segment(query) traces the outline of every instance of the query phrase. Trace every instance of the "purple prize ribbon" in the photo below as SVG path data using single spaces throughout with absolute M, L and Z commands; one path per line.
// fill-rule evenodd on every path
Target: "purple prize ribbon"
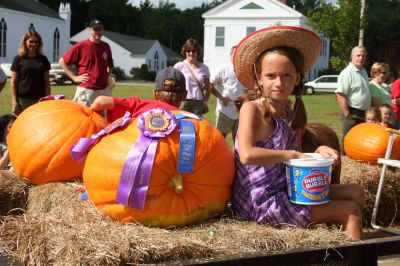
M 95 145 L 99 138 L 112 132 L 116 129 L 124 126 L 130 121 L 131 121 L 130 113 L 126 112 L 123 117 L 117 119 L 105 128 L 99 131 L 98 133 L 94 134 L 89 138 L 80 138 L 77 144 L 73 145 L 70 149 L 70 154 L 73 160 L 78 160 L 76 161 L 82 162 L 85 158 L 87 154 L 94 145 Z
M 61 94 L 57 94 L 59 95 L 50 95 L 43 97 L 42 96 L 39 100 L 39 102 L 50 100 L 54 100 L 65 99 L 65 96 Z
M 130 150 L 125 161 L 121 174 L 116 197 L 117 202 L 128 207 L 143 210 L 145 203 L 147 191 L 158 143 L 158 139 L 169 135 L 177 127 L 177 122 L 174 115 L 168 111 L 160 108 L 155 108 L 141 114 L 138 118 L 138 122 L 137 127 L 142 133 Z
M 158 142 L 158 140 L 141 135 L 136 141 L 134 145 L 131 148 L 125 161 L 122 171 L 117 192 L 117 202 L 121 204 L 129 207 L 143 210 L 145 202 L 147 190 Z

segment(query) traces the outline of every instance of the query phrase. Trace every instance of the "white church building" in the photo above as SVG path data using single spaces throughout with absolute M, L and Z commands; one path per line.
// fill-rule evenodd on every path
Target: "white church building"
M 15 55 L 17 55 L 20 41 L 22 37 L 28 29 L 33 28 L 41 35 L 44 45 L 43 53 L 46 55 L 50 62 L 57 62 L 60 56 L 68 50 L 71 46 L 69 39 L 70 39 L 71 10 L 69 3 L 61 3 L 59 9 L 58 13 L 47 6 L 35 0 L 0 0 L 0 63 L 11 63 Z
M 247 35 L 262 28 L 275 25 L 300 26 L 313 30 L 306 23 L 307 19 L 304 15 L 287 5 L 285 0 L 228 0 L 223 3 L 206 12 L 202 15 L 205 20 L 204 25 L 204 54 L 203 61 L 212 71 L 217 67 L 226 63 L 229 59 L 229 55 L 231 47 L 236 45 Z M 318 72 L 329 67 L 329 53 L 330 41 L 328 38 L 321 36 L 321 52 L 319 58 L 311 70 L 305 78 L 309 80 L 318 77 Z

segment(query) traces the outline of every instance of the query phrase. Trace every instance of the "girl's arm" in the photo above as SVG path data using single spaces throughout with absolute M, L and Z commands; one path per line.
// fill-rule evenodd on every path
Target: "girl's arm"
M 262 115 L 258 107 L 252 102 L 245 102 L 241 108 L 240 112 L 238 134 L 238 148 L 240 161 L 244 164 L 265 165 L 277 163 L 292 159 L 302 158 L 307 156 L 295 150 L 274 150 L 256 147 L 254 145 L 258 139 L 257 140 L 256 134 L 260 131 L 264 136 L 264 132 L 268 132 L 266 137 L 272 134 L 274 127 L 273 122 L 264 126 L 265 125 L 262 119 Z M 260 130 L 256 130 L 261 127 L 263 127 Z

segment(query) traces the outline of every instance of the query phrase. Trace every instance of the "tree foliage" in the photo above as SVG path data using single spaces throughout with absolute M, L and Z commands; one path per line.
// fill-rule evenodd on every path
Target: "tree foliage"
M 106 30 L 151 39 L 156 39 L 166 46 L 175 51 L 179 52 L 182 45 L 188 37 L 192 37 L 202 43 L 204 38 L 204 21 L 201 15 L 208 10 L 227 0 L 214 0 L 208 4 L 203 4 L 199 7 L 183 10 L 177 9 L 176 5 L 166 0 L 161 0 L 158 6 L 154 6 L 149 0 L 141 0 L 139 7 L 135 7 L 129 4 L 129 0 L 41 0 L 39 1 L 57 11 L 61 2 L 69 2 L 71 6 L 72 11 L 71 34 L 73 35 L 81 31 L 87 27 L 89 21 L 94 18 L 100 18 L 105 24 Z
M 103 20 L 107 30 L 135 36 L 158 40 L 163 44 L 178 53 L 182 45 L 187 38 L 191 37 L 203 44 L 204 32 L 204 20 L 200 15 L 227 0 L 214 0 L 209 4 L 203 4 L 199 7 L 183 10 L 177 9 L 175 4 L 165 0 L 161 0 L 158 6 L 154 6 L 149 0 L 142 0 L 139 7 L 132 6 L 128 0 L 38 0 L 57 11 L 61 2 L 70 2 L 72 11 L 72 17 L 71 34 L 75 34 L 87 27 L 87 22 L 94 18 L 99 18 Z M 336 0 L 336 4 L 332 4 L 324 0 L 289 0 L 287 4 L 308 17 L 308 23 L 318 32 L 331 39 L 331 68 L 339 72 L 348 62 L 351 49 L 358 44 L 360 20 L 360 0 Z M 400 68 L 400 58 L 398 54 L 400 47 L 400 0 L 367 0 L 367 5 L 365 17 L 365 29 L 364 44 L 368 49 L 367 69 L 374 61 L 381 61 L 389 63 L 394 71 Z
M 353 47 L 358 45 L 359 30 L 360 22 L 360 0 L 337 0 L 337 6 L 333 5 L 322 0 L 318 9 L 308 12 L 308 21 L 313 28 L 315 30 L 330 38 L 331 40 L 331 48 L 332 48 L 330 61 L 332 68 L 338 71 L 345 67 L 348 64 L 350 52 Z
M 360 0 L 337 0 L 336 5 L 328 3 L 324 0 L 320 0 L 317 8 L 308 11 L 308 20 L 313 29 L 323 34 L 331 39 L 331 57 L 330 62 L 333 69 L 339 71 L 348 63 L 351 49 L 358 44 L 360 21 Z M 391 65 L 392 71 L 396 71 L 399 67 L 400 60 L 397 54 L 400 47 L 400 21 L 398 17 L 400 10 L 400 1 L 396 0 L 368 0 L 366 10 L 365 19 L 364 46 L 366 46 L 368 53 L 366 68 L 368 69 L 375 61 L 386 62 Z

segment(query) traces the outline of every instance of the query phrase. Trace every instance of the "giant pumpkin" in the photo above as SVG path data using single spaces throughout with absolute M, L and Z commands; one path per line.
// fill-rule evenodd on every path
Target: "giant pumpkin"
M 344 149 L 347 156 L 352 159 L 362 161 L 368 163 L 376 163 L 379 158 L 384 158 L 389 138 L 390 133 L 386 131 L 384 126 L 378 124 L 368 123 L 363 123 L 353 127 L 347 134 L 344 139 Z M 393 143 L 391 158 L 394 159 L 400 159 L 400 139 L 398 136 Z
M 70 154 L 70 147 L 76 143 L 83 137 L 88 137 L 104 128 L 107 123 L 102 117 L 85 106 L 68 100 L 52 100 L 37 103 L 23 111 L 17 118 L 12 127 L 8 136 L 8 145 L 11 162 L 17 174 L 28 179 L 35 184 L 40 184 L 57 181 L 71 181 L 78 178 L 81 178 L 84 164 L 72 160 Z
M 131 221 L 137 221 L 146 225 L 162 227 L 188 225 L 208 218 L 218 213 L 223 212 L 230 197 L 231 187 L 235 173 L 233 152 L 227 145 L 225 140 L 221 134 L 205 120 L 185 119 L 194 123 L 195 135 L 194 165 L 192 173 L 178 173 L 177 168 L 178 155 L 180 144 L 180 131 L 178 127 L 167 136 L 159 139 L 156 151 L 143 210 L 129 207 L 118 203 L 116 199 L 118 185 L 125 160 L 132 146 L 141 133 L 137 126 L 137 119 L 134 119 L 128 126 L 102 138 L 90 151 L 86 159 L 83 175 L 84 184 L 87 190 L 89 199 L 106 214 L 118 220 L 126 222 Z

